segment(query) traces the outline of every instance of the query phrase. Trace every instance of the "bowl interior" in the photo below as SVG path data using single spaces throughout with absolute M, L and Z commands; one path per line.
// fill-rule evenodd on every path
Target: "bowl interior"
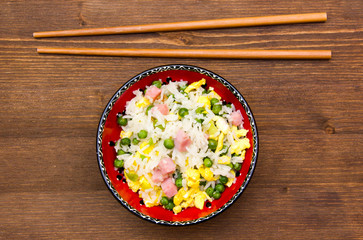
M 257 132 L 252 113 L 243 97 L 234 87 L 221 77 L 209 71 L 197 67 L 182 65 L 172 65 L 170 66 L 163 66 L 146 71 L 134 77 L 121 87 L 111 99 L 106 108 L 103 114 L 99 125 L 97 147 L 99 165 L 104 179 L 107 185 L 115 197 L 130 211 L 143 218 L 151 221 L 157 223 L 173 225 L 182 225 L 194 223 L 205 220 L 221 212 L 236 200 L 246 186 L 253 172 L 257 158 Z M 238 111 L 240 110 L 244 118 L 244 128 L 249 130 L 247 136 L 250 140 L 251 146 L 246 152 L 246 156 L 238 175 L 236 182 L 230 187 L 225 190 L 220 199 L 215 200 L 202 210 L 200 210 L 194 207 L 186 209 L 176 215 L 171 211 L 167 210 L 160 206 L 152 207 L 146 207 L 142 202 L 137 193 L 132 192 L 129 188 L 122 174 L 113 166 L 113 162 L 116 157 L 116 153 L 112 144 L 118 140 L 122 129 L 117 123 L 117 114 L 124 112 L 126 102 L 134 97 L 133 91 L 140 89 L 144 89 L 154 81 L 159 80 L 166 82 L 169 77 L 173 81 L 185 80 L 190 83 L 205 78 L 207 83 L 207 87 L 213 87 L 216 92 L 228 103 L 233 103 Z

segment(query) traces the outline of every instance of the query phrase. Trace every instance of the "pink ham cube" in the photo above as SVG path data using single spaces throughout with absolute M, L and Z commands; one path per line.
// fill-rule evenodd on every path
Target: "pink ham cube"
M 236 126 L 240 126 L 238 125 L 242 124 L 243 120 L 243 117 L 239 109 L 238 111 L 232 112 L 230 116 L 232 125 Z
M 169 114 L 169 109 L 167 105 L 165 104 L 156 104 L 152 109 L 152 111 L 154 111 L 158 110 L 161 114 L 165 115 Z
M 152 177 L 152 181 L 155 183 L 160 183 L 164 181 L 168 176 L 168 175 L 163 174 L 161 170 L 159 168 L 155 168 L 153 171 Z
M 186 149 L 192 142 L 188 135 L 183 131 L 184 130 L 179 129 L 174 140 L 175 147 L 178 151 L 183 152 L 187 151 L 187 149 Z
M 161 93 L 161 89 L 160 89 L 157 87 L 153 85 L 149 87 L 146 91 L 145 96 L 146 96 L 150 98 L 154 101 Z
M 165 195 L 169 198 L 170 198 L 177 194 L 178 190 L 177 187 L 174 182 L 172 178 L 168 178 L 161 183 L 161 187 Z
M 162 159 L 161 160 L 158 165 L 158 167 L 163 175 L 168 175 L 166 174 L 173 173 L 175 170 L 176 166 L 172 159 L 167 157 L 166 157 Z

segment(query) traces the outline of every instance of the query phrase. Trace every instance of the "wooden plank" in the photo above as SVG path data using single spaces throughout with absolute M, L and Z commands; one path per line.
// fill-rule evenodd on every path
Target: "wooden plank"
M 171 239 L 347 239 L 362 239 L 363 143 L 363 103 L 362 0 L 288 1 L 221 0 L 201 1 L 125 1 L 86 1 L 4 0 L 0 5 L 0 239 Z M 99 172 L 96 157 L 96 132 L 100 116 L 109 99 L 122 84 L 140 72 L 155 66 L 179 63 L 199 66 L 217 73 L 232 83 L 246 98 L 255 116 L 259 132 L 260 150 L 256 170 L 248 187 L 236 203 L 220 215 L 206 222 L 185 228 L 159 226 L 139 219 L 121 206 L 107 189 Z M 279 49 L 331 49 L 334 57 L 328 61 L 283 61 L 134 58 L 39 55 L 35 49 L 40 46 L 62 47 L 158 48 Z M 328 21 L 324 23 L 260 27 L 105 36 L 44 39 L 32 39 L 32 32 L 39 31 L 226 18 L 316 12 L 328 12 Z

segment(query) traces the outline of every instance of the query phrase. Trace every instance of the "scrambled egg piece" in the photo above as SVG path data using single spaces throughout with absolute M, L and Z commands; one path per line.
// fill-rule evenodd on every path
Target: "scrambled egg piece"
M 238 155 L 240 155 L 243 150 L 246 149 L 250 148 L 250 143 L 248 138 L 242 138 L 244 139 L 239 139 L 234 142 L 230 148 L 231 152 L 231 154 L 236 153 Z
M 129 131 L 128 132 L 122 131 L 121 130 L 120 137 L 122 138 L 126 138 L 124 137 L 130 138 L 132 136 L 133 132 Z
M 192 187 L 198 187 L 199 185 L 200 177 L 200 175 L 199 171 L 195 169 L 189 168 L 186 172 L 186 176 L 187 186 Z
M 229 156 L 225 155 L 221 156 L 218 160 L 218 163 L 221 164 L 230 164 L 230 162 L 231 158 Z
M 159 205 L 159 203 L 158 201 L 161 196 L 162 192 L 160 188 L 155 186 L 153 190 L 154 191 L 146 192 L 141 191 L 140 190 L 139 195 L 143 200 L 146 207 L 150 207 Z
M 217 146 L 215 152 L 216 153 L 218 153 L 221 149 L 222 151 L 223 145 L 224 135 L 225 134 L 221 133 L 218 138 Z
M 210 136 L 208 137 L 213 139 L 218 137 L 218 130 L 213 121 L 210 121 L 209 129 L 207 130 L 209 135 Z
M 174 214 L 178 214 L 180 211 L 181 213 L 182 207 L 178 205 L 179 206 L 175 206 L 173 209 Z
M 214 174 L 213 173 L 210 169 L 211 168 L 205 168 L 201 166 L 199 169 L 199 171 L 203 178 L 208 181 L 214 181 L 218 179 L 214 178 Z
M 211 106 L 210 101 L 207 96 L 200 96 L 197 100 L 198 103 L 202 103 L 203 104 L 205 108 L 211 109 Z
M 232 129 L 233 135 L 235 139 L 236 140 L 242 137 L 245 137 L 247 135 L 248 131 L 249 130 L 243 129 L 239 129 L 238 131 L 237 126 L 233 126 Z
M 206 193 L 201 191 L 197 192 L 199 193 L 196 193 L 194 200 L 194 205 L 199 209 L 203 209 L 205 200 L 206 198 Z
M 197 89 L 206 83 L 206 81 L 204 78 L 200 80 L 201 81 L 191 83 L 184 91 L 184 92 L 188 93 L 193 90 Z
M 176 206 L 179 205 L 180 205 L 180 203 L 184 200 L 184 196 L 186 193 L 186 192 L 185 188 L 180 188 L 177 193 L 178 194 L 174 195 L 173 202 Z
M 228 178 L 228 183 L 227 181 L 226 186 L 230 187 L 233 183 L 235 178 Z M 232 169 L 230 172 L 231 173 L 234 175 L 235 175 L 235 173 Z
M 137 102 L 136 101 L 136 105 L 135 103 L 136 107 L 141 108 L 145 107 L 149 105 L 150 105 L 150 101 L 145 97 L 142 98 L 142 99 Z
M 215 122 L 217 128 L 225 134 L 227 134 L 228 133 L 230 129 L 229 130 L 229 126 L 227 122 L 224 118 L 219 116 L 215 116 L 213 119 Z
M 214 90 L 210 90 L 212 91 L 208 94 L 208 97 L 209 99 L 216 98 L 219 100 L 221 100 L 221 98 Z
M 140 144 L 140 151 L 142 151 L 142 153 L 147 154 L 149 154 L 154 148 L 154 146 L 149 144 L 149 142 L 144 142 Z M 147 145 L 151 145 L 145 149 L 144 149 Z
M 149 182 L 145 177 L 146 176 L 141 176 L 139 181 L 140 183 L 141 190 L 143 190 L 150 189 L 151 188 L 151 184 Z

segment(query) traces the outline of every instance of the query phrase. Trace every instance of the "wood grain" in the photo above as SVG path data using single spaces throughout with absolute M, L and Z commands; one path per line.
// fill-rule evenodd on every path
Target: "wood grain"
M 224 0 L 198 1 L 124 1 L 80 0 L 66 1 L 4 0 L 0 5 L 0 239 L 245 239 L 363 239 L 363 153 L 363 93 L 363 38 L 362 17 L 363 4 L 361 0 L 286 1 Z M 131 214 L 114 199 L 101 178 L 96 160 L 96 134 L 99 118 L 107 102 L 118 88 L 137 73 L 156 66 L 174 63 L 190 64 L 208 69 L 226 78 L 240 91 L 248 102 L 255 116 L 259 132 L 260 148 L 256 171 L 246 190 L 236 203 L 220 215 L 204 223 L 187 227 L 168 227 L 151 224 Z M 185 59 L 103 57 L 40 55 L 36 53 L 36 47 L 145 48 L 288 49 L 332 49 L 333 55 L 330 61 Z M 105 36 L 33 39 L 32 32 L 39 31 L 141 24 L 300 13 L 328 12 L 328 21 L 324 23 L 188 31 Z

